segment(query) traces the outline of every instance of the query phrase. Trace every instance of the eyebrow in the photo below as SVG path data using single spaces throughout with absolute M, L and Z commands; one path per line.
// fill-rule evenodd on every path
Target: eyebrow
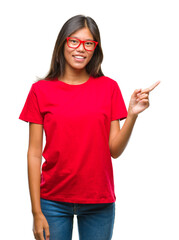
M 95 41 L 92 39 L 87 39 L 84 41 L 90 40 L 91 41 Z M 71 37 L 79 39 L 79 38 L 75 36 L 71 36 Z

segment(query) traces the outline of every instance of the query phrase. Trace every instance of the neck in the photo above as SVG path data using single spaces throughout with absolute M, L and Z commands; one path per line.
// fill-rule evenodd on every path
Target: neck
M 65 72 L 63 76 L 59 78 L 59 80 L 70 83 L 74 84 L 79 83 L 81 83 L 87 81 L 89 77 L 89 75 L 86 71 L 86 69 L 71 69 L 67 67 L 65 68 Z

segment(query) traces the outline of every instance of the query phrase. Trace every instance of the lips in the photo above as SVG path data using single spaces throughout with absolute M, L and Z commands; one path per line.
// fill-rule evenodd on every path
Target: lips
M 84 60 L 86 57 L 82 55 L 73 55 L 74 58 L 78 60 Z

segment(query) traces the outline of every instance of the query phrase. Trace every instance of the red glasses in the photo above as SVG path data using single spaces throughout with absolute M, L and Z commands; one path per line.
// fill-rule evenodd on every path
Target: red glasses
M 68 47 L 75 49 L 79 47 L 81 44 L 82 43 L 83 43 L 84 49 L 88 51 L 94 51 L 98 43 L 98 42 L 90 40 L 84 41 L 81 40 L 73 37 L 67 37 L 66 40 L 67 38 L 67 43 Z

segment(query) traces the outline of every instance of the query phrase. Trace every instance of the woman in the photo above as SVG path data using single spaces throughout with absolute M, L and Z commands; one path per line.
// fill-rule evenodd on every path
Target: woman
M 78 15 L 69 19 L 63 26 L 58 36 L 53 53 L 50 70 L 46 77 L 33 83 L 19 118 L 24 121 L 29 122 L 28 172 L 30 193 L 33 217 L 33 231 L 35 239 L 66 240 L 72 240 L 73 218 L 75 213 L 77 215 L 80 240 L 110 240 L 112 236 L 115 214 L 115 203 L 116 197 L 114 191 L 113 171 L 111 157 L 118 158 L 126 147 L 138 114 L 146 109 L 149 105 L 148 94 L 160 83 L 158 82 L 146 90 L 137 89 L 133 93 L 127 110 L 119 87 L 116 81 L 104 75 L 101 69 L 101 65 L 103 58 L 99 30 L 93 18 Z M 46 144 L 42 153 L 43 137 L 43 128 L 46 135 Z M 125 122 L 121 130 L 119 121 L 126 118 Z M 45 160 L 42 166 L 42 172 L 40 173 L 42 155 Z

